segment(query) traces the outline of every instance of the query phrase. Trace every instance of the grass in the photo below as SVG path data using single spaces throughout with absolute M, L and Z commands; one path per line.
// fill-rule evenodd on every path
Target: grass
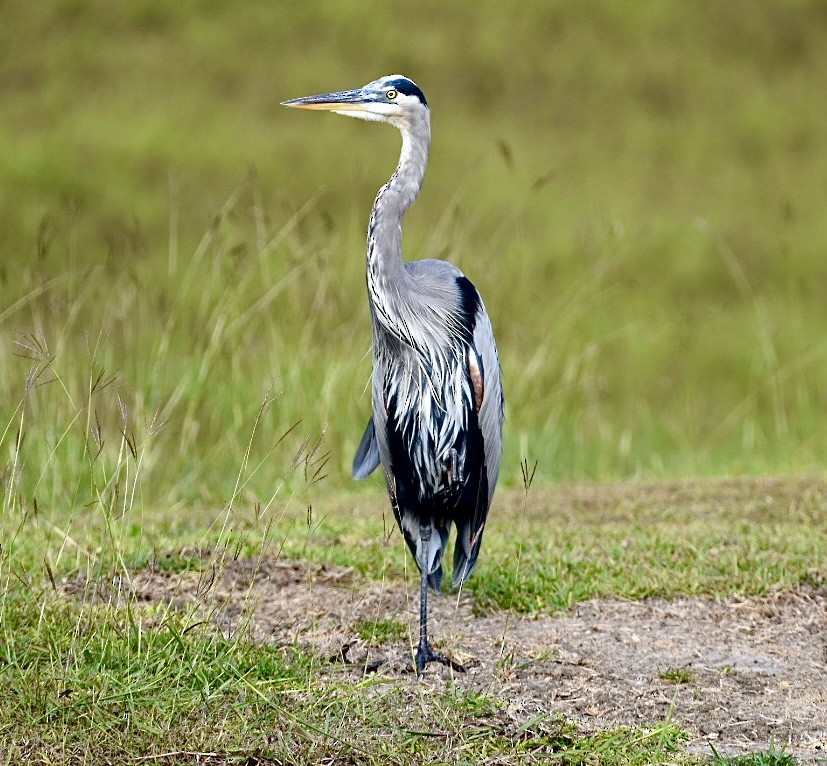
M 660 679 L 673 684 L 687 684 L 692 682 L 695 677 L 693 671 L 688 668 L 666 668 L 660 672 L 658 676 Z
M 61 387 L 41 386 L 24 398 L 43 437 L 28 439 L 26 463 L 49 484 L 49 458 L 65 425 L 85 399 L 89 362 L 107 373 L 111 395 L 95 392 L 101 427 L 119 424 L 118 391 L 137 437 L 147 435 L 143 493 L 150 506 L 228 497 L 247 445 L 241 435 L 268 391 L 273 399 L 262 426 L 277 435 L 302 418 L 302 436 L 323 434 L 331 492 L 350 488 L 347 469 L 368 412 L 369 339 L 362 260 L 369 204 L 394 164 L 399 140 L 392 129 L 279 109 L 277 101 L 288 96 L 364 82 L 382 72 L 404 69 L 422 83 L 434 108 L 433 156 L 426 187 L 406 222 L 407 257 L 448 257 L 465 269 L 482 290 L 499 339 L 509 405 L 502 482 L 519 485 L 519 458 L 537 459 L 539 482 L 702 475 L 818 472 L 827 460 L 823 438 L 827 349 L 820 330 L 827 320 L 816 286 L 824 283 L 827 234 L 820 191 L 827 152 L 820 111 L 810 96 L 825 77 L 822 7 L 809 1 L 665 9 L 649 1 L 628 15 L 599 0 L 558 10 L 531 6 L 518 14 L 489 1 L 473 23 L 459 10 L 403 4 L 394 12 L 316 5 L 297 15 L 260 0 L 248 0 L 241 11 L 183 3 L 173 10 L 145 0 L 121 10 L 98 1 L 88 14 L 64 0 L 36 10 L 16 1 L 4 10 L 2 141 L 16 149 L 0 158 L 0 252 L 0 423 L 9 423 L 22 403 L 31 361 L 15 357 L 34 342 L 61 366 Z M 270 456 L 247 486 L 264 499 L 290 466 Z M 342 42 L 357 37 L 372 53 L 369 70 L 342 53 Z M 461 60 L 449 59 L 446 38 L 456 28 L 470 41 Z M 520 40 L 520 63 L 511 53 L 512 40 Z M 51 425 L 36 413 L 56 413 Z
M 533 486 L 527 496 L 517 489 L 500 492 L 486 530 L 485 563 L 466 584 L 480 609 L 505 608 L 529 613 L 568 609 L 573 603 L 596 597 L 644 598 L 689 595 L 767 595 L 780 588 L 821 585 L 827 541 L 822 522 L 827 508 L 827 488 L 820 479 L 711 482 L 701 481 L 670 484 L 634 482 L 620 485 L 585 485 L 554 488 Z M 407 553 L 392 528 L 393 521 L 380 493 L 332 502 L 324 522 L 309 539 L 286 543 L 284 550 L 289 555 L 354 567 L 369 578 L 400 577 L 406 572 Z M 382 510 L 387 514 L 381 530 L 376 515 Z
M 196 574 L 227 557 L 295 558 L 350 567 L 369 579 L 401 580 L 410 565 L 377 480 L 354 487 L 348 467 L 368 414 L 369 332 L 361 262 L 368 210 L 399 149 L 393 130 L 280 110 L 282 98 L 359 84 L 394 70 L 418 79 L 435 111 L 432 160 L 424 193 L 406 220 L 407 257 L 448 257 L 481 287 L 498 336 L 509 404 L 501 486 L 472 589 L 478 608 L 546 613 L 592 597 L 760 594 L 823 585 L 827 379 L 823 190 L 827 146 L 818 94 L 827 75 L 825 15 L 820 3 L 805 0 L 673 7 L 646 1 L 622 12 L 604 0 L 561 7 L 484 2 L 474 8 L 405 2 L 381 8 L 323 2 L 302 9 L 255 0 L 234 7 L 199 3 L 9 2 L 0 29 L 0 220 L 0 679 L 0 753 L 6 763 L 195 762 L 476 762 L 520 757 L 564 763 L 679 763 L 683 733 L 667 721 L 639 729 L 584 733 L 567 721 L 506 720 L 501 699 L 456 688 L 344 682 L 312 656 L 223 634 L 193 614 L 137 602 L 111 588 L 143 568 Z M 401 635 L 401 622 L 379 619 L 358 629 L 363 640 L 381 642 Z M 687 478 L 745 474 L 815 476 L 810 479 L 710 483 Z M 83 580 L 90 592 L 67 598 L 66 584 Z
M 390 641 L 400 641 L 406 639 L 408 635 L 408 629 L 406 625 L 398 620 L 386 619 L 380 619 L 376 620 L 367 620 L 360 623 L 356 626 L 357 635 L 362 639 L 370 644 L 378 645 Z
M 584 731 L 565 719 L 537 717 L 530 711 L 514 710 L 496 691 L 474 690 L 460 682 L 443 685 L 369 675 L 356 681 L 333 662 L 289 645 L 275 645 L 253 640 L 241 618 L 238 629 L 228 634 L 218 614 L 177 602 L 173 594 L 156 602 L 143 601 L 129 587 L 131 576 L 149 566 L 161 574 L 198 576 L 209 582 L 232 559 L 250 557 L 253 564 L 279 556 L 348 564 L 368 577 L 398 581 L 406 575 L 404 544 L 395 532 L 389 541 L 379 518 L 386 499 L 367 493 L 355 504 L 320 501 L 311 515 L 299 504 L 227 508 L 209 525 L 196 509 L 180 510 L 173 516 L 142 511 L 140 523 L 132 522 L 133 509 L 111 519 L 101 504 L 63 530 L 43 515 L 11 509 L 1 521 L 0 682 L 11 692 L 0 706 L 0 762 L 92 764 L 145 758 L 166 763 L 302 763 L 326 759 L 365 762 L 520 762 L 649 764 L 706 762 L 681 750 L 687 733 L 668 719 L 640 727 Z M 823 513 L 823 483 L 755 481 L 575 487 L 504 493 L 498 504 L 500 521 L 486 531 L 486 553 L 472 582 L 478 606 L 547 611 L 592 595 L 643 597 L 649 593 L 762 593 L 816 583 L 825 543 L 813 525 L 808 547 L 782 546 L 806 516 Z M 381 616 L 353 627 L 367 645 L 407 641 L 406 624 Z M 674 553 L 697 550 L 698 539 L 715 540 L 725 549 L 724 566 L 695 569 L 704 558 L 718 561 L 711 547 L 684 562 Z M 530 549 L 519 540 L 545 528 L 549 549 Z M 666 669 L 660 677 L 678 683 L 690 682 L 681 669 Z M 681 546 L 675 547 L 676 517 L 689 532 Z M 252 599 L 233 604 L 244 615 L 258 608 Z M 515 540 L 510 516 L 523 516 L 521 535 Z M 557 540 L 569 540 L 565 557 L 554 549 Z M 758 543 L 775 557 L 754 554 Z M 536 514 L 555 507 L 557 518 Z M 604 544 L 622 530 L 616 546 Z M 555 580 L 546 570 L 565 574 Z
M 732 757 L 726 757 L 719 755 L 713 746 L 713 756 L 710 762 L 712 766 L 795 766 L 797 762 L 793 756 L 771 746 L 768 751 L 751 753 Z
M 641 730 L 619 729 L 583 736 L 566 721 L 529 718 L 518 725 L 499 712 L 505 703 L 449 683 L 444 689 L 367 677 L 359 683 L 341 682 L 334 668 L 296 649 L 252 642 L 242 633 L 226 637 L 192 613 L 162 605 L 148 606 L 124 592 L 105 598 L 91 586 L 77 598 L 58 597 L 45 582 L 22 584 L 7 577 L 0 612 L 0 629 L 3 635 L 0 674 L 7 692 L 0 710 L 0 754 L 5 764 L 19 762 L 81 764 L 148 760 L 166 763 L 305 763 L 323 760 L 355 760 L 361 763 L 479 762 L 491 757 L 578 764 L 597 757 L 606 763 L 646 763 L 676 751 L 685 734 L 668 723 Z

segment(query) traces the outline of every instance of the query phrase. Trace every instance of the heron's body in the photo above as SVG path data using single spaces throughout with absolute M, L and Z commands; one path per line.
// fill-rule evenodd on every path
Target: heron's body
M 346 115 L 390 122 L 402 132 L 403 146 L 396 172 L 379 191 L 371 213 L 367 247 L 367 286 L 373 329 L 372 415 L 354 460 L 354 477 L 364 478 L 382 464 L 395 517 L 422 574 L 418 672 L 432 659 L 460 667 L 430 650 L 427 635 L 427 583 L 439 591 L 442 575 L 441 560 L 452 524 L 458 528 L 454 552 L 453 584 L 459 587 L 474 569 L 499 469 L 503 407 L 500 367 L 490 321 L 476 288 L 454 265 L 434 259 L 404 263 L 401 253 L 401 224 L 404 213 L 420 192 L 430 140 L 430 112 L 419 87 L 398 75 L 382 78 L 361 89 L 293 100 L 285 105 L 330 110 Z

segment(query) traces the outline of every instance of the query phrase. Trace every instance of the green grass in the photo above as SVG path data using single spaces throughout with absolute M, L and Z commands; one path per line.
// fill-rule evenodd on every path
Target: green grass
M 599 757 L 601 762 L 642 764 L 676 751 L 685 734 L 668 723 L 643 730 L 616 729 L 585 737 L 563 720 L 528 719 L 518 727 L 498 713 L 504 703 L 450 684 L 441 692 L 416 683 L 399 684 L 369 677 L 359 683 L 341 683 L 335 670 L 292 648 L 255 644 L 242 635 L 225 637 L 193 616 L 163 607 L 150 608 L 126 597 L 122 603 L 57 598 L 48 592 L 27 590 L 7 580 L 0 611 L 2 638 L 0 677 L 6 690 L 0 712 L 0 756 L 3 762 L 90 764 L 146 760 L 171 764 L 194 763 L 200 758 L 212 763 L 308 763 L 326 760 L 402 764 L 414 761 L 472 763 L 503 753 L 515 758 L 573 764 Z
M 551 488 L 533 486 L 528 493 L 507 489 L 498 495 L 486 529 L 484 562 L 465 586 L 473 593 L 479 609 L 504 608 L 527 612 L 564 610 L 576 602 L 596 597 L 644 598 L 689 595 L 768 595 L 776 590 L 823 585 L 827 538 L 823 522 L 827 511 L 827 487 L 822 480 L 753 480 L 724 482 L 638 483 Z M 404 576 L 410 561 L 382 494 L 356 495 L 330 503 L 323 521 L 310 536 L 285 541 L 285 554 L 352 567 L 371 579 Z
M 251 641 L 244 618 L 230 635 L 201 608 L 202 597 L 184 606 L 171 597 L 154 604 L 135 598 L 129 588 L 130 577 L 148 566 L 162 573 L 200 576 L 209 581 L 236 557 L 266 560 L 278 555 L 348 565 L 366 577 L 398 581 L 406 575 L 406 552 L 398 532 L 389 538 L 380 518 L 387 501 L 377 492 L 332 502 L 321 497 L 310 515 L 298 502 L 264 509 L 239 505 L 204 516 L 200 509 L 179 509 L 173 514 L 130 510 L 115 516 L 101 503 L 61 527 L 44 515 L 11 507 L 0 521 L 0 647 L 0 684 L 13 691 L 0 706 L 0 760 L 91 764 L 165 755 L 168 763 L 192 763 L 196 753 L 214 753 L 216 763 L 304 763 L 326 758 L 395 763 L 417 761 L 463 763 L 520 757 L 521 762 L 649 764 L 705 762 L 680 749 L 687 734 L 670 721 L 652 722 L 652 726 L 583 731 L 564 719 L 535 718 L 529 711 L 504 716 L 510 702 L 491 691 L 417 683 L 411 675 L 392 678 L 368 675 L 357 682 L 332 661 L 292 647 Z M 573 487 L 504 492 L 486 534 L 485 553 L 470 584 L 478 606 L 552 612 L 594 595 L 638 598 L 650 595 L 761 593 L 820 584 L 825 547 L 823 531 L 824 484 L 810 481 L 756 481 Z M 369 644 L 407 640 L 407 626 L 399 621 L 381 616 L 355 625 L 353 631 Z M 665 670 L 660 677 L 678 683 L 689 682 L 681 670 Z M 245 615 L 257 607 L 254 600 L 233 604 Z M 525 543 L 542 530 L 548 547 Z M 805 545 L 804 520 L 812 521 Z
M 825 13 L 815 1 L 668 6 L 646 0 L 624 9 L 603 0 L 561 6 L 483 2 L 474 6 L 406 2 L 382 7 L 324 2 L 305 7 L 253 0 L 233 5 L 10 0 L 0 29 L 0 389 L 0 683 L 0 752 L 5 762 L 95 763 L 136 759 L 185 764 L 215 752 L 217 762 L 478 762 L 511 754 L 563 763 L 679 762 L 682 733 L 669 723 L 586 735 L 565 721 L 502 722 L 502 700 L 454 687 L 432 693 L 415 684 L 345 683 L 311 655 L 221 634 L 193 614 L 125 601 L 65 597 L 65 582 L 108 585 L 143 568 L 197 573 L 229 557 L 289 557 L 350 567 L 367 579 L 401 580 L 411 567 L 378 479 L 354 487 L 348 468 L 369 411 L 369 329 L 362 260 L 369 205 L 395 162 L 399 139 L 391 129 L 282 110 L 277 101 L 403 70 L 423 85 L 433 109 L 432 160 L 422 197 L 406 217 L 406 257 L 442 257 L 461 265 L 482 291 L 499 339 L 508 403 L 502 480 L 478 571 L 468 584 L 479 610 L 557 611 L 591 597 L 761 594 L 823 584 L 826 543 L 824 481 L 685 482 L 687 476 L 824 475 L 827 399 L 825 175 L 827 144 L 820 94 L 827 76 Z M 380 619 L 359 629 L 364 641 L 398 637 L 401 623 Z
M 406 220 L 407 257 L 448 257 L 465 269 L 482 290 L 499 338 L 509 408 L 502 482 L 519 485 L 518 459 L 538 459 L 538 481 L 820 471 L 827 460 L 824 432 L 827 310 L 817 287 L 827 282 L 827 232 L 820 189 L 827 158 L 821 111 L 812 97 L 826 78 L 824 13 L 815 1 L 673 8 L 646 1 L 627 14 L 600 0 L 558 9 L 532 4 L 518 12 L 487 1 L 471 19 L 460 9 L 402 3 L 393 10 L 321 4 L 300 11 L 256 0 L 235 8 L 140 1 L 126 9 L 97 2 L 83 12 L 70 0 L 38 7 L 7 2 L 0 40 L 0 140 L 11 149 L 0 158 L 0 423 L 5 461 L 24 412 L 20 490 L 41 505 L 87 502 L 80 489 L 61 485 L 81 451 L 71 446 L 97 417 L 108 446 L 119 441 L 120 397 L 143 454 L 141 493 L 149 506 L 208 502 L 231 495 L 255 410 L 269 392 L 270 400 L 251 458 L 259 468 L 245 486 L 264 502 L 290 468 L 291 450 L 271 454 L 268 442 L 302 419 L 301 438 L 323 434 L 331 491 L 349 488 L 348 466 L 368 414 L 369 336 L 362 261 L 369 206 L 395 161 L 399 140 L 391 128 L 284 110 L 276 102 L 287 97 L 361 82 L 401 68 L 422 82 L 434 109 L 433 157 L 424 193 Z M 85 413 L 90 372 L 112 382 Z M 26 375 L 54 357 L 37 382 L 61 380 L 26 391 Z M 369 69 L 345 52 L 354 42 L 371 52 Z M 459 60 L 450 41 L 460 34 L 466 42 Z
M 718 754 L 713 747 L 713 756 L 710 761 L 711 766 L 796 766 L 797 761 L 793 756 L 771 746 L 768 751 L 751 753 L 732 757 L 725 757 Z
M 687 684 L 692 682 L 695 677 L 693 671 L 688 668 L 666 668 L 657 675 L 660 679 L 673 684 Z
M 407 638 L 408 634 L 408 629 L 406 625 L 398 620 L 384 619 L 368 620 L 359 623 L 356 627 L 356 631 L 359 637 L 370 644 L 379 645 L 385 642 L 392 641 L 400 641 Z

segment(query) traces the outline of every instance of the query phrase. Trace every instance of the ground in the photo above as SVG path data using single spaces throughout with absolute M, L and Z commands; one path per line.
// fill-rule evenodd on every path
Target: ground
M 733 597 L 717 600 L 699 597 L 634 601 L 592 599 L 560 615 L 535 617 L 503 612 L 476 614 L 471 595 L 432 597 L 431 630 L 435 644 L 468 666 L 467 674 L 454 676 L 459 684 L 503 701 L 505 713 L 519 724 L 546 714 L 553 717 L 563 714 L 587 730 L 622 725 L 640 725 L 670 719 L 691 733 L 690 749 L 710 754 L 710 742 L 720 754 L 766 749 L 770 742 L 805 761 L 827 759 L 827 589 L 815 588 L 760 598 Z M 375 672 L 401 684 L 417 683 L 411 673 L 411 636 L 415 635 L 419 593 L 414 584 L 365 581 L 349 569 L 280 560 L 237 560 L 220 573 L 142 571 L 133 576 L 130 587 L 137 599 L 187 605 L 197 598 L 227 632 L 248 621 L 252 640 L 302 645 L 330 663 L 330 673 L 351 674 L 354 680 Z M 358 627 L 368 621 L 388 619 L 407 625 L 409 638 L 390 638 L 380 642 L 360 639 Z M 453 676 L 446 667 L 429 666 L 423 684 L 443 685 Z

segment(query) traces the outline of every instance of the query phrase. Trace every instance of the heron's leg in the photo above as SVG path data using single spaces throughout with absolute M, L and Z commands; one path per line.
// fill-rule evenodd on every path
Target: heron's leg
M 417 676 L 422 677 L 426 664 L 430 662 L 439 662 L 451 668 L 457 672 L 466 672 L 466 668 L 453 660 L 432 650 L 428 640 L 427 622 L 428 568 L 427 564 L 424 560 L 420 565 L 421 574 L 420 609 L 419 642 L 416 657 Z M 431 524 L 420 523 L 421 549 L 426 556 L 431 533 Z

